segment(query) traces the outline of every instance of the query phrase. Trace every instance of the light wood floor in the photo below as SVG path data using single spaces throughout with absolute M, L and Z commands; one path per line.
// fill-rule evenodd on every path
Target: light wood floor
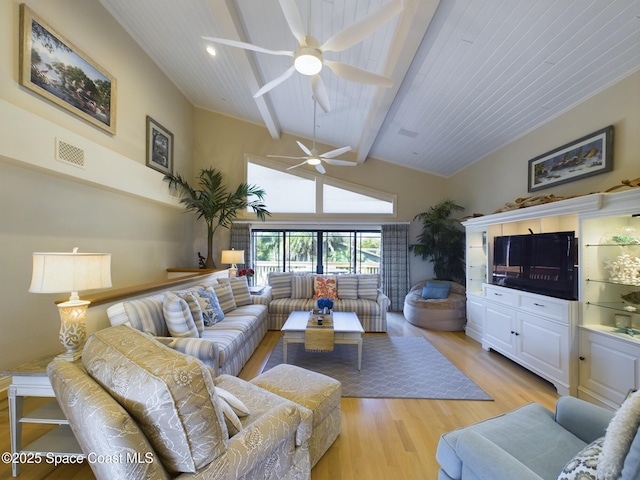
M 354 480 L 395 478 L 423 480 L 436 479 L 438 468 L 434 453 L 441 433 L 503 413 L 530 402 L 537 402 L 552 410 L 558 397 L 552 385 L 494 352 L 487 352 L 461 332 L 434 332 L 415 327 L 405 321 L 401 314 L 393 313 L 388 315 L 389 325 L 388 334 L 392 336 L 423 336 L 490 395 L 495 401 L 456 401 L 401 399 L 369 399 L 343 398 L 341 403 L 343 416 L 342 432 L 338 439 L 312 471 L 312 480 Z M 57 479 L 74 480 L 95 479 L 88 465 L 54 467 L 40 464 L 23 466 L 19 478 L 23 480 Z M 251 379 L 259 374 L 280 337 L 280 332 L 269 331 L 239 376 L 245 379 Z M 10 452 L 7 403 L 6 398 L 0 402 L 0 452 Z M 23 441 L 29 443 L 44 433 L 49 427 L 26 424 L 23 428 Z M 10 465 L 0 464 L 0 479 L 11 478 Z M 25 408 L 37 408 L 40 399 L 27 399 Z

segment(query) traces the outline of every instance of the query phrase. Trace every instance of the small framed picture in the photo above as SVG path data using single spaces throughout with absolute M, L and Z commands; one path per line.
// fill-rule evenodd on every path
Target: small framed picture
M 173 134 L 148 115 L 146 118 L 146 165 L 162 173 L 169 174 L 173 174 Z

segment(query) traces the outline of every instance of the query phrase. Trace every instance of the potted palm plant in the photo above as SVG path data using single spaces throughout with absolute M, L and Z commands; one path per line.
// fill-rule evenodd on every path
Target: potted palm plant
M 233 220 L 237 218 L 238 212 L 249 207 L 254 211 L 260 220 L 264 221 L 266 216 L 270 214 L 263 202 L 265 194 L 264 190 L 258 186 L 241 183 L 234 192 L 229 190 L 223 184 L 223 173 L 213 168 L 206 168 L 201 170 L 198 176 L 199 182 L 199 188 L 194 188 L 182 177 L 178 174 L 166 174 L 164 178 L 169 184 L 169 188 L 176 188 L 180 196 L 180 201 L 187 211 L 196 213 L 198 218 L 204 219 L 207 227 L 207 255 L 204 268 L 213 269 L 217 268 L 212 254 L 214 234 L 219 227 L 230 228 Z M 249 199 L 256 196 L 255 200 Z
M 446 199 L 417 215 L 413 218 L 422 221 L 422 229 L 417 238 L 417 243 L 409 245 L 415 256 L 421 256 L 423 260 L 428 260 L 432 261 L 435 278 L 441 280 L 451 280 L 464 285 L 465 279 L 465 266 L 464 262 L 465 250 L 465 234 L 459 220 L 450 217 L 454 211 L 461 211 L 465 208 L 459 205 L 450 199 Z

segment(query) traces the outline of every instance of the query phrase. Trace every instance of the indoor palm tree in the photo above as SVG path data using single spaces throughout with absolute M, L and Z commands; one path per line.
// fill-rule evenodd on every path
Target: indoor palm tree
M 237 216 L 238 212 L 249 207 L 254 211 L 260 220 L 264 221 L 266 216 L 270 214 L 263 202 L 265 191 L 260 187 L 243 183 L 238 186 L 234 192 L 228 190 L 223 184 L 223 176 L 221 172 L 213 168 L 206 168 L 201 170 L 198 176 L 200 189 L 193 188 L 180 174 L 166 174 L 164 178 L 169 184 L 169 188 L 176 188 L 180 194 L 181 202 L 187 210 L 195 213 L 206 222 L 207 230 L 207 255 L 204 267 L 211 269 L 216 268 L 212 253 L 214 233 L 219 227 L 230 228 L 233 221 Z M 250 202 L 250 197 L 257 197 Z
M 465 278 L 464 258 L 465 254 L 465 234 L 458 220 L 450 217 L 453 211 L 463 211 L 464 207 L 457 205 L 453 200 L 445 199 L 428 210 L 417 215 L 414 219 L 422 220 L 422 229 L 417 239 L 417 243 L 410 246 L 416 256 L 421 256 L 423 260 L 432 260 L 435 278 L 442 280 L 451 280 L 464 284 Z

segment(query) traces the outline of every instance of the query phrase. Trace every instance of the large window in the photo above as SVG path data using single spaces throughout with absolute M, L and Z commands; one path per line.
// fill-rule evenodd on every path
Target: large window
M 266 285 L 268 272 L 281 271 L 313 272 L 329 274 L 348 273 L 379 273 L 381 248 L 381 231 L 360 230 L 271 230 L 253 229 L 252 234 L 252 241 L 254 265 L 256 272 L 256 283 Z
M 369 214 L 380 215 L 395 215 L 396 196 L 394 195 L 336 179 L 325 175 L 316 175 L 301 168 L 289 171 L 286 166 L 269 160 L 250 157 L 247 161 L 247 184 L 258 185 L 266 191 L 265 203 L 271 213 L 296 214 L 325 214 L 334 215 L 349 214 L 365 215 Z

